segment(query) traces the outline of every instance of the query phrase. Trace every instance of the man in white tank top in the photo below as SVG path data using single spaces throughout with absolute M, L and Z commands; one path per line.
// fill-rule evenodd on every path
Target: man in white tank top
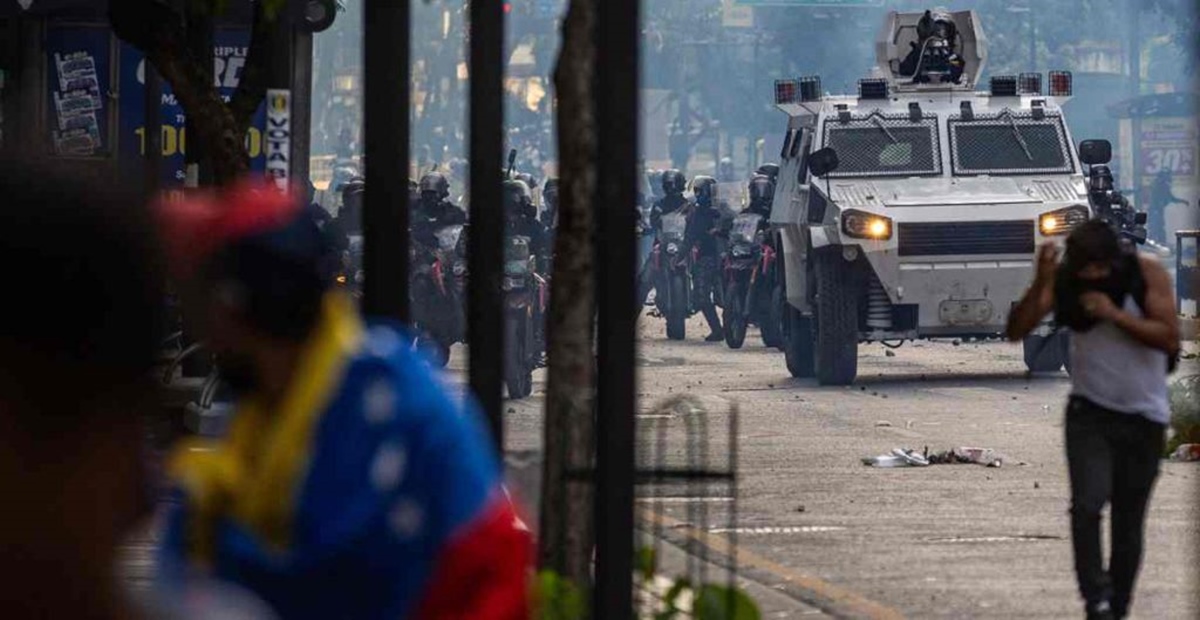
M 1031 288 L 1010 314 L 1007 337 L 1020 342 L 1053 310 L 1058 323 L 1070 328 L 1072 390 L 1066 414 L 1066 448 L 1071 488 L 1071 520 L 1076 572 L 1088 619 L 1124 618 L 1128 614 L 1142 553 L 1144 524 L 1149 497 L 1158 472 L 1168 418 L 1167 381 L 1169 362 L 1179 351 L 1179 329 L 1170 277 L 1161 265 L 1126 248 L 1113 229 L 1099 220 L 1079 225 L 1066 240 L 1066 258 L 1060 268 L 1058 246 L 1049 242 L 1038 251 L 1036 276 Z M 1111 502 L 1111 558 L 1106 572 L 1101 549 L 1101 510 Z

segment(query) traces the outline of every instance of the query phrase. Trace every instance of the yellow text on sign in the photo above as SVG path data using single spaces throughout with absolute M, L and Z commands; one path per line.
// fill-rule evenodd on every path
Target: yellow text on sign
M 161 134 L 162 156 L 169 157 L 179 154 L 186 154 L 186 128 L 172 125 L 163 125 Z M 249 157 L 253 159 L 262 155 L 262 135 L 261 130 L 255 127 L 250 127 L 247 132 L 245 144 Z M 139 137 L 139 154 L 144 155 L 146 150 L 145 127 L 137 127 L 134 132 Z

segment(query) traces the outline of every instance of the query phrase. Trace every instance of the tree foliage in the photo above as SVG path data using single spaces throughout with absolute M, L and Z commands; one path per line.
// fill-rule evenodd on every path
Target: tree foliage
M 238 88 L 228 103 L 223 101 L 212 78 L 212 66 L 194 52 L 193 42 L 211 38 L 212 20 L 225 14 L 232 2 L 248 2 L 252 0 L 185 0 L 180 9 L 162 0 L 110 0 L 109 5 L 109 20 L 116 35 L 142 52 L 147 60 L 168 83 L 198 135 L 193 137 L 193 144 L 209 155 L 214 179 L 217 183 L 228 183 L 249 171 L 249 156 L 245 147 L 245 137 L 252 118 L 265 96 L 267 85 L 267 66 L 271 36 L 286 0 L 259 0 L 252 3 L 253 17 L 249 50 Z

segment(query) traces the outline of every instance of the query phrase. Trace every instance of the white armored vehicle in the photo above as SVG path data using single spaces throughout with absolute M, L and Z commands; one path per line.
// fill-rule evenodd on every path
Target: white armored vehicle
M 992 77 L 986 91 L 975 90 L 986 59 L 986 42 L 976 13 L 936 10 L 923 13 L 889 13 L 876 44 L 877 65 L 871 78 L 860 80 L 858 95 L 824 96 L 817 76 L 776 82 L 776 104 L 789 118 L 771 219 L 781 237 L 786 279 L 785 319 L 787 366 L 794 377 L 816 377 L 822 385 L 850 384 L 856 376 L 858 343 L 879 342 L 890 345 L 920 338 L 994 338 L 1002 335 L 1010 311 L 1031 281 L 1036 247 L 1091 217 L 1086 182 L 1060 107 L 1071 94 L 1071 73 L 1050 71 L 1045 95 L 1041 73 Z M 1053 371 L 1063 367 L 1067 347 L 1046 327 L 1025 343 L 1026 363 L 1033 371 Z

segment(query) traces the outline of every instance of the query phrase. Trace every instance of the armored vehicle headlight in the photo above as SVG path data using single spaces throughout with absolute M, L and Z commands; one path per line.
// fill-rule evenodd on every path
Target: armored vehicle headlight
M 890 218 L 870 213 L 850 210 L 845 212 L 842 217 L 842 229 L 845 234 L 851 237 L 867 239 L 884 240 L 890 239 L 892 235 L 893 224 Z
M 1039 219 L 1039 229 L 1043 236 L 1056 236 L 1068 234 L 1074 227 L 1087 221 L 1089 217 L 1088 209 L 1080 204 L 1042 214 Z

